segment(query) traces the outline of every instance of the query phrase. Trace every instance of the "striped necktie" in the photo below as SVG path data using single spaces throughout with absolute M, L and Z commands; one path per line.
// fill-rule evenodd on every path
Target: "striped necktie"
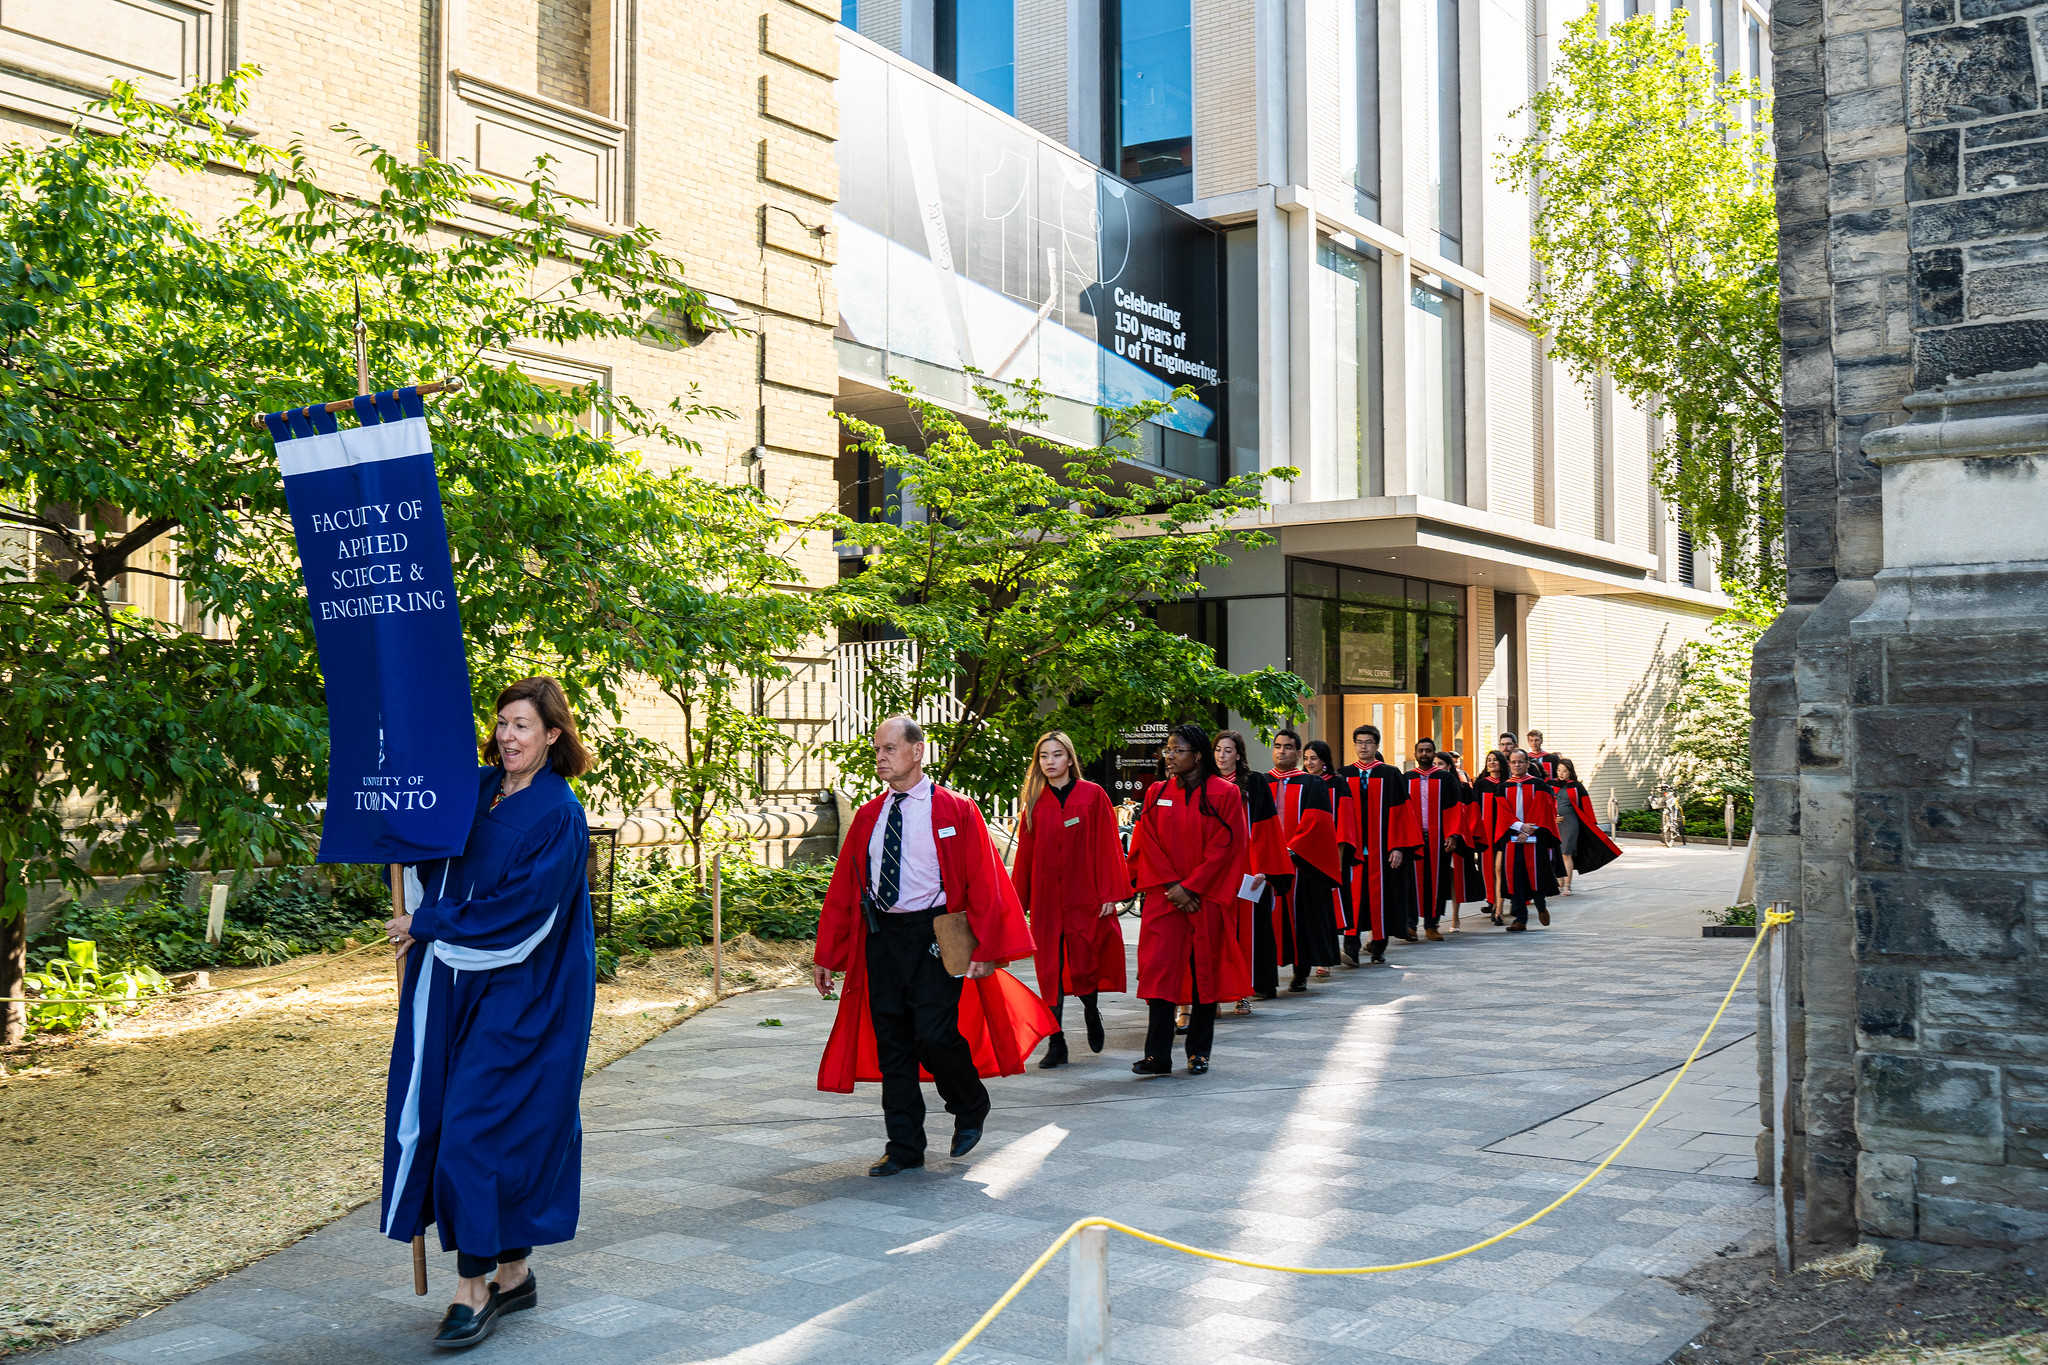
M 881 866 L 877 886 L 877 899 L 885 910 L 895 908 L 900 893 L 903 821 L 901 808 L 909 793 L 897 793 L 890 804 L 885 827 Z

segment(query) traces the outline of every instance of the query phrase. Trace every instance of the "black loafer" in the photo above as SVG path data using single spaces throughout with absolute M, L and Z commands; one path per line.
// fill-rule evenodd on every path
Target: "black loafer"
M 1134 1063 L 1131 1068 L 1134 1074 L 1142 1076 L 1157 1076 L 1172 1074 L 1172 1065 L 1170 1060 L 1158 1060 L 1147 1056 Z
M 1084 1000 L 1084 1019 L 1088 1046 L 1092 1053 L 1101 1053 L 1105 1044 L 1105 1030 L 1098 1006 L 1091 1000 Z
M 1189 1057 L 1188 1062 L 1188 1072 L 1193 1075 L 1199 1075 L 1206 1074 L 1209 1070 L 1209 1062 L 1207 1058 L 1201 1057 Z
M 1269 1001 L 1275 999 L 1278 992 L 1274 989 L 1260 989 L 1255 991 L 1256 998 L 1263 1001 Z
M 1069 1060 L 1069 1050 L 1063 1031 L 1050 1035 L 1045 1053 L 1038 1064 L 1040 1069 L 1051 1069 L 1067 1064 Z
M 882 1160 L 870 1166 L 867 1173 L 870 1177 L 887 1177 L 909 1170 L 922 1168 L 923 1161 L 905 1162 L 890 1156 L 885 1156 Z
M 485 1306 L 479 1311 L 460 1304 L 450 1305 L 431 1343 L 434 1348 L 463 1349 L 477 1345 L 491 1335 L 500 1312 L 500 1301 L 496 1288 L 491 1287 Z
M 984 1131 L 979 1127 L 955 1131 L 949 1154 L 954 1158 L 960 1158 L 971 1152 L 981 1139 Z
M 537 1307 L 537 1278 L 529 1267 L 526 1278 L 517 1288 L 509 1291 L 493 1286 L 498 1296 L 497 1312 L 502 1315 Z

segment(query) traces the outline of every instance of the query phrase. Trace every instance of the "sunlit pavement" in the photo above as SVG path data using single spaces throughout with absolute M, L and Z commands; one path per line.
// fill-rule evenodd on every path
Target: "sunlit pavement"
M 576 1242 L 536 1254 L 543 1308 L 511 1319 L 470 1358 L 522 1362 L 932 1362 L 1072 1219 L 1097 1213 L 1198 1246 L 1296 1265 L 1367 1265 L 1453 1251 L 1527 1216 L 1575 1181 L 1630 1127 L 1698 1037 L 1750 944 L 1699 937 L 1700 911 L 1732 900 L 1742 852 L 1629 843 L 1624 858 L 1554 905 L 1554 927 L 1518 935 L 1475 926 L 1441 944 L 1395 945 L 1393 968 L 1354 970 L 1220 1024 L 1211 1074 L 1138 1080 L 1128 1070 L 1142 1039 L 1142 1004 L 1105 998 L 1110 1045 L 1092 1057 L 1069 1005 L 1074 1065 L 992 1083 L 997 1107 L 974 1154 L 882 1181 L 863 1176 L 882 1148 L 877 1087 L 843 1098 L 812 1088 L 833 1006 L 799 990 L 732 999 L 594 1076 L 586 1087 L 585 1219 Z M 1113 1357 L 1162 1365 L 1255 1365 L 1259 1362 L 1659 1362 L 1700 1323 L 1690 1303 L 1654 1278 L 1767 1235 L 1769 1209 L 1744 1152 L 1754 1132 L 1753 990 L 1744 988 L 1703 1064 L 1635 1154 L 1538 1226 L 1458 1262 L 1367 1277 L 1310 1277 L 1235 1268 L 1112 1236 Z M 75 1362 L 421 1360 L 452 1285 L 452 1256 L 434 1255 L 431 1294 L 414 1297 L 405 1248 L 378 1236 L 370 1207 L 144 1320 L 41 1358 Z M 961 1359 L 977 1365 L 1065 1361 L 1066 1263 L 1057 1260 Z M 933 1103 L 932 1140 L 942 1153 L 950 1123 Z

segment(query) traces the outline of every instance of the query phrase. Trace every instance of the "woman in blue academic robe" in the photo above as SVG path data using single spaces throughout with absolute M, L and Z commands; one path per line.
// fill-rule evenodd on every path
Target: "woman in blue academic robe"
M 525 1262 L 534 1245 L 570 1241 L 578 1221 L 581 1143 L 579 1099 L 594 1005 L 595 948 L 586 872 L 589 827 L 568 780 L 591 765 L 558 681 L 532 677 L 504 689 L 479 781 L 474 823 L 461 856 L 416 865 L 405 872 L 408 913 L 389 922 L 389 935 L 406 962 L 387 1090 L 382 1225 L 387 1236 L 406 1243 L 435 1223 L 443 1249 L 458 1252 L 459 1288 L 432 1344 L 467 1347 L 488 1337 L 500 1315 L 537 1305 L 537 1282 Z

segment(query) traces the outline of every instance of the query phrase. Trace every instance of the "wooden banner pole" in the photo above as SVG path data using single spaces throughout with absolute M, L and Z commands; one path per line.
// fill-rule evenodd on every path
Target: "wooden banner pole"
M 423 396 L 446 392 L 461 392 L 466 386 L 464 380 L 456 376 L 444 380 L 427 382 L 416 386 L 418 392 Z M 331 413 L 339 413 L 354 408 L 354 399 L 341 399 L 315 405 Z M 250 418 L 249 427 L 258 430 L 266 429 L 262 413 Z M 365 389 L 365 394 L 373 391 Z

